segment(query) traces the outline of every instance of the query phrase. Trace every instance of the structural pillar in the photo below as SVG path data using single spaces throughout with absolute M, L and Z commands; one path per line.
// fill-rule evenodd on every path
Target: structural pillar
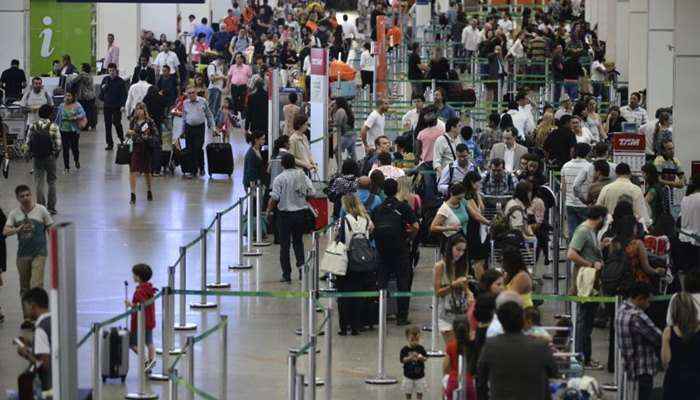
M 675 22 L 674 41 L 675 45 L 674 66 L 673 104 L 674 138 L 676 153 L 676 157 L 682 161 L 683 168 L 689 178 L 691 161 L 700 159 L 700 137 L 697 133 L 697 128 L 700 124 L 700 115 L 697 111 L 697 106 L 700 102 L 700 59 L 700 43 L 697 39 L 700 35 L 700 3 L 696 0 L 675 0 Z
M 648 0 L 630 0 L 628 32 L 629 45 L 628 54 L 629 90 L 631 92 L 639 91 L 646 88 L 647 74 L 647 33 L 649 24 L 648 17 Z
M 617 41 L 616 36 L 616 25 L 617 3 L 616 1 L 611 0 L 609 1 L 600 2 L 598 9 L 599 31 L 599 37 L 606 42 L 606 55 L 605 57 L 607 61 L 616 61 L 616 45 Z
M 620 73 L 620 81 L 629 81 L 628 58 L 629 54 L 629 26 L 630 22 L 629 13 L 629 8 L 630 4 L 629 0 L 616 0 L 615 28 L 614 32 L 615 38 L 615 61 L 617 69 Z
M 648 0 L 647 62 L 647 74 L 646 78 L 647 98 L 647 110 L 653 114 L 658 108 L 670 106 L 673 102 L 674 70 L 674 2 L 667 0 Z

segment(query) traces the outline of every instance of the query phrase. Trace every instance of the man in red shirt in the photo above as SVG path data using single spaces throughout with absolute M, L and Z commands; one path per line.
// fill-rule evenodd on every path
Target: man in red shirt
M 226 18 L 224 18 L 223 22 L 225 25 L 225 30 L 233 34 L 237 34 L 239 27 L 239 22 L 240 18 L 234 14 L 233 9 L 228 9 Z

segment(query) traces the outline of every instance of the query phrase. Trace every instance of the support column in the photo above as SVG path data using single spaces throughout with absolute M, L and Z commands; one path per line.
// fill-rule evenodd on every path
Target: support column
M 653 114 L 658 108 L 668 106 L 673 103 L 674 87 L 674 3 L 667 0 L 648 0 L 647 64 L 646 86 L 647 90 L 647 110 Z
M 631 0 L 629 12 L 628 37 L 629 41 L 628 57 L 629 87 L 630 92 L 638 91 L 646 88 L 647 67 L 647 33 L 649 24 L 648 17 L 648 0 Z
M 616 3 L 615 26 L 615 49 L 614 58 L 617 68 L 620 73 L 620 81 L 629 81 L 628 59 L 629 45 L 629 26 L 630 22 L 629 13 L 630 0 L 617 0 Z
M 312 48 L 310 56 L 311 68 L 310 87 L 310 104 L 311 114 L 310 118 L 311 142 L 325 137 L 328 131 L 328 116 L 329 88 L 328 67 L 328 51 L 324 49 Z M 311 144 L 311 151 L 315 161 L 318 165 L 318 173 L 321 180 L 327 180 L 328 148 L 328 138 Z
M 700 124 L 700 115 L 697 111 L 697 106 L 700 102 L 700 77 L 696 71 L 700 71 L 700 42 L 696 40 L 700 35 L 700 26 L 697 22 L 700 18 L 700 3 L 696 0 L 675 0 L 675 25 L 674 40 L 675 44 L 674 67 L 675 72 L 673 100 L 674 112 L 674 136 L 676 155 L 683 163 L 683 168 L 690 177 L 690 166 L 692 160 L 700 160 L 700 136 L 696 135 L 697 128 Z
M 603 1 L 598 8 L 599 32 L 599 37 L 606 42 L 606 60 L 611 61 L 616 61 L 616 45 L 617 41 L 616 36 L 616 23 L 617 5 L 616 1 Z

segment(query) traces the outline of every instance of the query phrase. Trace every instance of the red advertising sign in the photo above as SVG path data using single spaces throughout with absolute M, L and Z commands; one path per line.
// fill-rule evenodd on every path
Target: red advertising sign
M 635 153 L 640 152 L 644 153 L 646 146 L 646 139 L 644 135 L 629 133 L 614 133 L 612 136 L 612 146 L 614 152 L 629 153 Z
M 327 71 L 328 67 L 327 62 L 327 50 L 322 48 L 312 48 L 310 52 L 310 71 L 311 75 L 327 75 Z

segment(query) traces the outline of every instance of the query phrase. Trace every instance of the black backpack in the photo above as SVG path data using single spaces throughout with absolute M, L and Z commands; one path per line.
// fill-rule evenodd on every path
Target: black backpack
M 376 270 L 377 266 L 377 257 L 376 252 L 367 236 L 362 233 L 352 233 L 352 229 L 344 217 L 342 225 L 347 226 L 352 235 L 350 239 L 346 250 L 348 262 L 347 267 L 349 272 L 372 272 Z
M 378 246 L 381 247 L 389 247 L 398 248 L 403 241 L 404 233 L 403 215 L 393 206 L 385 201 L 374 210 L 372 217 L 375 227 L 373 234 Z
M 50 135 L 50 123 L 45 126 L 41 126 L 38 122 L 32 126 L 32 132 L 29 144 L 29 151 L 32 156 L 39 159 L 49 157 L 53 152 L 53 141 Z
M 620 243 L 615 243 L 620 245 L 620 249 L 613 249 L 611 244 L 607 249 L 604 255 L 604 265 L 600 273 L 601 287 L 604 294 L 609 295 L 615 295 L 624 294 L 625 285 L 633 280 L 630 263 L 624 251 L 625 245 Z

